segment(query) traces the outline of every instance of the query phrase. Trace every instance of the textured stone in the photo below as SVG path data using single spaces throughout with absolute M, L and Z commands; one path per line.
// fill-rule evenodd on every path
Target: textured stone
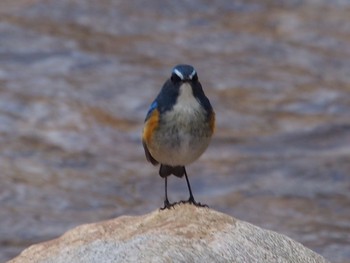
M 272 231 L 266 230 L 207 208 L 200 208 L 190 205 L 178 205 L 173 209 L 153 212 L 142 216 L 123 216 L 112 220 L 79 226 L 69 231 L 57 239 L 34 245 L 23 251 L 20 255 L 9 262 L 14 263 L 25 263 L 34 262 L 38 263 L 95 262 L 224 262 L 304 262 L 327 262 L 324 258 L 287 237 Z

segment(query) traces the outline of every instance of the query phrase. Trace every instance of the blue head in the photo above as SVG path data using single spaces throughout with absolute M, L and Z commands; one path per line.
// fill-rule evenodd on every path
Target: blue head
M 182 81 L 197 81 L 198 79 L 197 73 L 193 66 L 184 64 L 180 64 L 176 66 L 175 66 L 172 71 L 171 79 L 173 82 Z
M 181 99 L 187 99 L 193 97 L 208 113 L 212 113 L 212 108 L 208 99 L 205 95 L 202 88 L 201 83 L 199 82 L 197 73 L 193 66 L 185 64 L 179 64 L 172 69 L 171 76 L 164 84 L 162 89 L 158 95 L 155 101 L 151 106 L 151 110 L 156 107 L 161 113 L 172 109 L 176 103 L 180 102 Z M 181 95 L 183 95 L 180 99 Z

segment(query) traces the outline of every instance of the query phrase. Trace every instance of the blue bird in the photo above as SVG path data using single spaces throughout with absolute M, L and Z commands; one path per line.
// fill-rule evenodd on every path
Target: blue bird
M 175 203 L 170 203 L 167 194 L 167 176 L 174 175 L 181 178 L 185 176 L 190 196 L 188 200 L 183 202 L 189 203 L 199 206 L 207 206 L 195 201 L 188 178 L 185 167 L 199 158 L 208 146 L 214 131 L 215 123 L 215 114 L 211 105 L 203 90 L 196 71 L 191 65 L 180 64 L 174 67 L 170 78 L 164 84 L 160 92 L 151 105 L 147 114 L 142 135 L 142 142 L 147 160 L 154 165 L 160 164 L 159 175 L 165 179 L 165 197 L 163 209 L 172 207 Z

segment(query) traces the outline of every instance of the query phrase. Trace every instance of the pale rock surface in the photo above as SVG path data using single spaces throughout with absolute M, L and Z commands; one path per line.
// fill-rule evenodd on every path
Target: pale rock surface
M 161 211 L 158 210 L 142 216 L 123 216 L 112 220 L 79 226 L 69 231 L 57 239 L 34 245 L 26 249 L 17 257 L 8 262 L 13 263 L 72 263 L 77 262 L 92 263 L 99 262 L 103 263 L 112 262 L 237 262 L 251 262 L 289 262 L 298 263 L 313 262 L 318 263 L 327 262 L 324 258 L 300 244 L 285 236 L 272 231 L 266 230 L 207 208 L 200 208 L 190 205 L 178 205 L 173 209 Z

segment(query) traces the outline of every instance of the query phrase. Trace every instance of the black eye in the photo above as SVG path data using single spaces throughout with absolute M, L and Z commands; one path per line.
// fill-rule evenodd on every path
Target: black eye
M 175 83 L 181 81 L 181 78 L 177 75 L 174 73 L 171 75 L 171 81 Z

